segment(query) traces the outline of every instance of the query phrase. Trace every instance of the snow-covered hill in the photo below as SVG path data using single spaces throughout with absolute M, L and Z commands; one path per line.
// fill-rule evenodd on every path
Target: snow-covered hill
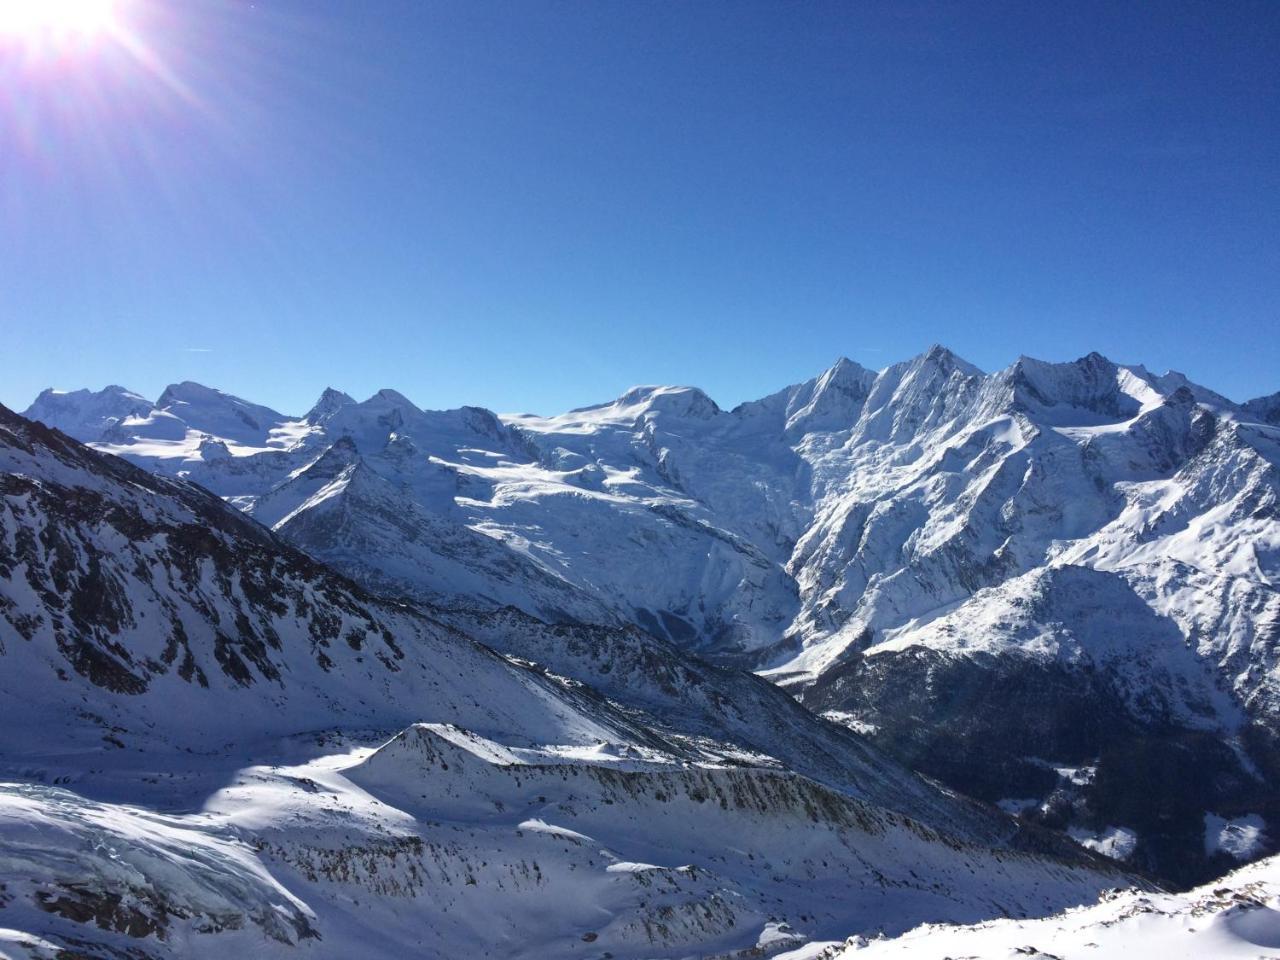
M 975 925 L 924 925 L 899 936 L 868 937 L 860 934 L 839 945 L 812 944 L 778 954 L 775 960 L 946 960 L 953 957 L 1077 960 L 1132 960 L 1136 958 L 1162 958 L 1166 960 L 1249 960 L 1273 956 L 1280 947 L 1280 858 L 1271 858 L 1240 869 L 1211 884 L 1180 894 L 1156 894 L 1139 891 L 1111 891 L 1097 903 L 1034 921 L 1003 919 Z
M 907 820 L 776 770 L 670 763 L 635 747 L 512 747 L 449 724 L 419 724 L 378 745 L 332 736 L 279 742 L 274 753 L 234 769 L 226 757 L 166 758 L 162 771 L 121 758 L 68 785 L 0 784 L 0 875 L 4 884 L 0 949 L 4 956 L 252 957 L 601 957 L 746 956 L 781 923 L 793 928 L 795 939 L 831 939 L 851 930 L 904 930 L 922 921 L 970 922 L 999 915 L 1038 916 L 1093 897 L 1124 878 L 1028 855 L 961 844 Z
M 0 949 L 16 956 L 460 956 L 682 956 L 751 950 L 783 920 L 807 938 L 925 921 L 1044 915 L 1127 879 L 1116 867 L 1044 832 L 937 788 L 757 678 L 703 664 L 641 632 L 598 628 L 595 665 L 605 691 L 483 647 L 460 632 L 461 622 L 543 641 L 554 658 L 573 647 L 528 614 L 451 611 L 452 625 L 413 605 L 376 598 L 194 484 L 148 473 L 0 408 L 0 838 Z
M 477 622 L 509 605 L 545 624 L 586 622 L 628 635 L 630 628 L 723 663 L 746 664 L 935 777 L 1087 837 L 1126 829 L 1131 861 L 1186 883 L 1228 866 L 1230 857 L 1205 854 L 1198 833 L 1206 815 L 1280 822 L 1280 511 L 1277 506 L 1280 435 L 1273 397 L 1239 405 L 1174 373 L 1159 375 L 1092 355 L 1067 364 L 1024 359 L 988 375 L 940 347 L 914 358 L 873 373 L 845 359 L 813 379 L 726 412 L 694 387 L 639 387 L 613 401 L 555 416 L 497 416 L 476 408 L 427 413 L 390 389 L 361 402 L 328 390 L 308 415 L 289 418 L 189 384 L 170 389 L 138 422 L 181 419 L 181 438 L 165 445 L 128 419 L 94 436 L 111 396 L 84 395 L 81 421 L 60 405 L 57 421 L 97 446 L 164 474 L 186 476 L 240 506 L 308 552 L 378 592 L 432 602 Z M 496 641 L 515 654 L 526 641 L 546 660 L 545 630 L 534 626 Z M 229 411 L 243 412 L 258 426 L 217 434 Z M 1085 784 L 1061 779 L 1057 768 L 1094 770 Z

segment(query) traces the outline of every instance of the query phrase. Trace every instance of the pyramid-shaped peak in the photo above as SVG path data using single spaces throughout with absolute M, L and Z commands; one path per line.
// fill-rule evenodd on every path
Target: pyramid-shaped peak
M 345 407 L 353 405 L 357 402 L 346 393 L 331 387 L 326 387 L 316 402 L 306 415 L 305 419 L 312 423 L 323 421 Z
M 363 403 L 367 405 L 389 407 L 409 410 L 415 412 L 421 412 L 417 406 L 400 392 L 390 388 L 382 388 Z
M 845 356 L 841 356 L 818 378 L 822 380 L 842 380 L 851 378 L 860 379 L 866 375 L 873 372 Z
M 949 375 L 957 371 L 966 376 L 983 376 L 983 371 L 974 365 L 965 360 L 948 348 L 935 342 L 927 350 L 910 361 L 908 365 L 912 368 L 919 370 L 927 368 L 933 368 Z
M 853 425 L 877 375 L 846 357 L 841 357 L 817 378 L 791 389 L 786 412 L 786 428 L 791 434 L 819 430 L 847 429 Z

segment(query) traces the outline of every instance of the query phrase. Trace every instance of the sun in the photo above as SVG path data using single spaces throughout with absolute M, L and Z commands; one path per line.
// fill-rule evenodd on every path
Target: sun
M 10 65 L 42 76 L 48 68 L 81 71 L 111 81 L 124 81 L 123 73 L 129 64 L 141 68 L 163 87 L 195 105 L 199 99 L 138 28 L 139 10 L 145 6 L 143 0 L 0 0 L 0 105 L 3 105 L 3 79 Z
M 57 45 L 64 42 L 85 41 L 111 31 L 116 22 L 117 0 L 0 0 L 0 42 L 15 40 L 28 46 Z

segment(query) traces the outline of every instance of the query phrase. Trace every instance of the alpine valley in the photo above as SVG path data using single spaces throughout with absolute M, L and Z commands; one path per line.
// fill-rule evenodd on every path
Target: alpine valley
M 43 392 L 23 414 L 0 411 L 0 956 L 53 958 L 270 957 L 606 958 L 1040 955 L 1130 951 L 1139 923 L 1174 941 L 1205 917 L 1195 949 L 1280 948 L 1276 862 L 1280 833 L 1280 394 L 1239 404 L 1186 379 L 1091 355 L 1067 364 L 1024 359 L 990 374 L 939 347 L 876 372 L 843 359 L 813 379 L 727 411 L 695 387 L 636 387 L 615 400 L 554 416 L 423 410 L 391 388 L 362 401 L 328 388 L 305 415 L 288 415 L 192 382 L 172 384 L 155 401 L 123 388 Z

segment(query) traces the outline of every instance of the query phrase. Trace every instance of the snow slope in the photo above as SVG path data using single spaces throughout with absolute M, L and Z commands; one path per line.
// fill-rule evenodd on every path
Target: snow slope
M 92 955 L 222 957 L 238 951 L 257 957 L 495 957 L 602 956 L 645 958 L 748 954 L 765 930 L 785 916 L 799 937 L 830 938 L 849 930 L 905 929 L 925 919 L 964 922 L 999 914 L 1036 916 L 1088 898 L 1123 877 L 1026 855 L 957 843 L 900 816 L 842 797 L 786 772 L 664 763 L 626 749 L 574 755 L 558 748 L 512 748 L 448 723 L 411 726 L 376 748 L 334 737 L 278 743 L 279 754 L 226 772 L 208 759 L 166 762 L 158 786 L 123 762 L 66 786 L 10 783 L 0 787 L 0 875 L 5 883 L 0 950 L 28 941 L 65 949 L 89 949 Z M 127 803 L 93 798 L 127 789 L 135 799 Z M 211 767 L 222 782 L 209 791 Z
M 903 935 L 869 939 L 859 934 L 842 945 L 825 947 L 815 944 L 777 955 L 779 960 L 940 960 L 955 957 L 994 958 L 1011 957 L 1106 960 L 1132 960 L 1138 958 L 1249 960 L 1273 955 L 1280 947 L 1280 859 L 1272 858 L 1234 872 L 1212 884 L 1180 894 L 1155 894 L 1135 891 L 1111 892 L 1097 903 L 1038 920 L 1003 919 L 970 926 L 924 925 Z

